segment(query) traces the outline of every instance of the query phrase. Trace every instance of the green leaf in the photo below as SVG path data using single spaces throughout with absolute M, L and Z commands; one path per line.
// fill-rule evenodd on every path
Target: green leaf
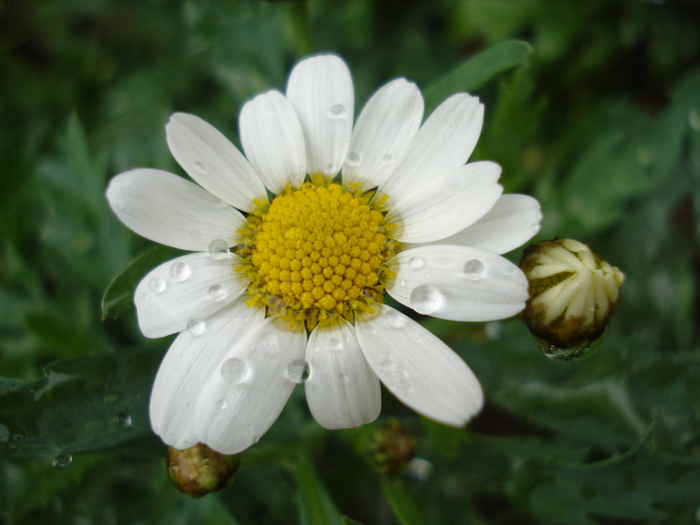
M 402 478 L 391 476 L 383 476 L 380 480 L 382 491 L 396 518 L 402 525 L 424 525 L 426 522 L 422 511 L 417 504 L 413 497 L 409 492 Z
M 336 525 L 340 520 L 340 513 L 331 499 L 326 488 L 318 477 L 310 458 L 304 453 L 289 461 L 288 465 L 296 480 L 299 488 L 298 499 L 301 521 L 305 525 Z
M 59 361 L 44 369 L 46 377 L 3 392 L 0 397 L 0 439 L 0 456 L 22 456 L 55 455 L 108 449 L 151 433 L 147 405 L 154 376 L 162 356 L 159 351 L 110 352 L 98 353 Z
M 24 382 L 18 379 L 5 377 L 0 377 L 0 393 L 22 385 Z
M 464 91 L 473 92 L 482 86 L 488 81 L 499 74 L 524 63 L 526 58 L 532 53 L 532 48 L 525 41 L 505 41 L 491 47 L 462 63 L 441 79 L 428 86 L 424 93 L 427 114 L 443 100 L 455 93 Z
M 162 246 L 158 246 L 145 252 L 139 256 L 121 273 L 114 278 L 105 291 L 102 300 L 102 320 L 109 318 L 117 318 L 133 310 L 133 294 L 136 287 L 145 274 L 158 265 L 177 256 L 180 252 L 172 248 Z

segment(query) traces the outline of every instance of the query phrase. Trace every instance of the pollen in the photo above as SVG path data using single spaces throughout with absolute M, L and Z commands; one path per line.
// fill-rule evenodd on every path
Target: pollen
M 356 310 L 372 311 L 372 302 L 382 302 L 384 291 L 381 278 L 392 273 L 382 265 L 398 251 L 399 245 L 390 238 L 394 225 L 385 224 L 384 215 L 371 205 L 372 194 L 321 180 L 304 183 L 299 190 L 288 189 L 247 217 L 247 227 L 239 232 L 243 237 L 242 247 L 236 252 L 249 263 L 240 270 L 247 271 L 250 281 L 248 305 L 258 304 L 267 308 L 269 315 L 278 314 L 292 323 L 302 321 L 310 331 L 319 323 L 323 325 L 340 316 L 352 322 Z

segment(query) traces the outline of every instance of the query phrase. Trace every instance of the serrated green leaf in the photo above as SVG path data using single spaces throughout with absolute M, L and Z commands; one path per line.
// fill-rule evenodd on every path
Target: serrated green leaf
M 428 86 L 424 92 L 427 114 L 443 100 L 455 93 L 464 91 L 472 92 L 483 86 L 486 82 L 499 74 L 524 63 L 525 59 L 533 52 L 529 44 L 523 41 L 506 41 L 495 45 L 474 56 L 458 66 L 441 79 Z
M 46 377 L 37 381 L 29 382 L 0 394 L 0 422 L 6 430 L 6 439 L 0 441 L 0 456 L 22 456 L 53 455 L 101 450 L 111 448 L 136 438 L 151 434 L 147 406 L 153 379 L 162 356 L 155 350 L 122 352 L 107 352 L 81 356 L 56 362 L 44 370 Z
M 120 274 L 114 277 L 104 293 L 102 300 L 102 320 L 109 318 L 117 318 L 133 310 L 133 294 L 136 287 L 145 274 L 158 265 L 177 256 L 181 252 L 172 248 L 161 246 L 157 246 L 145 252 L 139 256 Z

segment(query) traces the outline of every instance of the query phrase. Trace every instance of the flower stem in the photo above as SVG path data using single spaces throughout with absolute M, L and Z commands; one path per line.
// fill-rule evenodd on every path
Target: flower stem
M 296 0 L 288 3 L 289 11 L 295 37 L 297 52 L 298 57 L 304 56 L 312 52 L 314 48 L 307 4 L 307 0 Z

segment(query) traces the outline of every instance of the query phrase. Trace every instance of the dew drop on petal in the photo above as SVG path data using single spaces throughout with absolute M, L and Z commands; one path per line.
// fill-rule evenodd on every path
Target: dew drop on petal
M 197 161 L 193 163 L 193 168 L 196 173 L 200 175 L 205 175 L 207 171 L 207 167 L 203 162 Z
M 66 468 L 72 463 L 73 459 L 71 455 L 66 453 L 57 455 L 53 460 L 52 465 L 57 468 Z
M 190 334 L 194 337 L 200 336 L 205 332 L 206 328 L 206 324 L 204 320 L 198 319 L 191 319 L 187 324 L 187 329 Z
M 162 279 L 157 277 L 151 279 L 149 283 L 149 287 L 151 291 L 157 294 L 162 293 L 166 288 L 166 282 Z
M 411 292 L 410 299 L 410 306 L 417 312 L 424 315 L 429 315 L 441 309 L 444 304 L 444 298 L 441 292 L 433 285 L 424 284 L 418 286 Z
M 381 161 L 383 165 L 390 165 L 393 161 L 394 160 L 392 156 L 393 155 L 387 154 L 383 156 L 382 161 Z
M 394 371 L 397 365 L 396 360 L 394 356 L 390 354 L 387 354 L 382 362 L 381 361 L 380 367 L 384 370 L 389 371 Z
M 221 376 L 224 381 L 235 385 L 239 384 L 245 381 L 250 375 L 251 370 L 245 360 L 233 357 L 227 360 L 221 365 L 220 372 Z
M 142 303 L 146 301 L 148 298 L 148 294 L 144 292 L 142 292 L 137 296 L 138 302 Z
M 255 444 L 257 444 L 259 442 L 260 438 L 259 436 L 254 436 L 252 439 L 252 443 Z
M 328 164 L 326 167 L 326 173 L 331 174 L 331 173 L 335 173 L 337 171 L 334 164 Z
M 424 267 L 425 263 L 423 259 L 419 257 L 411 257 L 408 261 L 408 268 L 415 271 L 422 269 Z
M 376 332 L 374 327 L 372 326 L 367 326 L 364 331 L 368 335 L 374 335 Z
M 473 280 L 479 280 L 483 278 L 485 274 L 485 269 L 484 265 L 480 260 L 476 259 L 472 259 L 465 262 L 463 270 L 464 274 L 468 279 Z
M 516 272 L 516 267 L 513 265 L 508 265 L 504 270 L 504 274 L 508 276 L 511 276 L 515 274 Z
M 335 338 L 331 338 L 329 342 L 329 346 L 332 351 L 338 351 L 342 350 L 343 346 L 342 342 L 339 339 Z
M 296 359 L 289 364 L 287 372 L 288 379 L 297 384 L 305 382 L 308 378 L 310 374 L 310 367 L 308 362 L 302 359 Z
M 405 326 L 406 320 L 404 316 L 399 312 L 395 310 L 389 310 L 384 316 L 384 320 L 388 326 L 395 329 L 399 329 Z
M 277 339 L 274 334 L 268 332 L 264 332 L 260 337 L 260 343 L 263 349 L 267 355 L 276 355 L 279 351 L 279 344 Z
M 346 107 L 341 104 L 337 104 L 333 105 L 330 111 L 330 116 L 332 119 L 336 119 L 336 120 L 345 118 L 347 112 L 346 111 Z
M 228 403 L 224 400 L 223 399 L 216 402 L 216 407 L 220 410 L 224 410 L 228 407 Z
M 343 383 L 347 383 L 348 382 L 348 378 L 346 374 L 342 373 L 340 373 L 339 375 L 338 373 L 338 378 L 339 382 Z
M 220 302 L 224 300 L 227 296 L 227 291 L 223 286 L 219 285 L 214 285 L 209 288 L 208 293 L 209 298 L 214 302 Z
M 228 244 L 225 240 L 219 239 L 215 239 L 210 243 L 208 248 L 208 252 L 211 257 L 216 260 L 222 260 L 226 258 L 229 254 L 229 248 Z
M 360 163 L 360 158 L 358 154 L 356 153 L 351 153 L 347 155 L 345 163 L 348 167 L 352 168 L 357 167 Z
M 188 264 L 181 262 L 177 262 L 172 265 L 170 269 L 170 277 L 177 281 L 182 282 L 186 280 L 190 277 L 192 273 L 192 269 Z

